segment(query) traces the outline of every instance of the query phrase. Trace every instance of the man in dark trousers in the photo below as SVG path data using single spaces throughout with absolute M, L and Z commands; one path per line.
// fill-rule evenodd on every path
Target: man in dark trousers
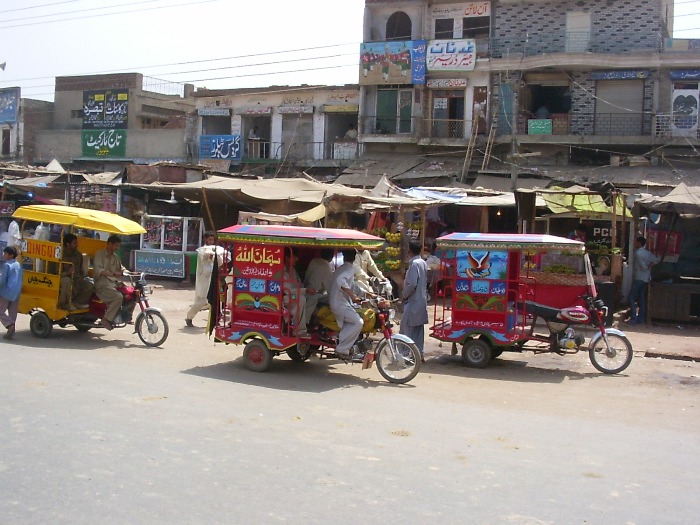
M 400 325 L 400 333 L 409 337 L 414 341 L 421 354 L 421 359 L 424 363 L 424 325 L 428 323 L 427 296 L 427 275 L 428 269 L 427 264 L 420 255 L 422 247 L 420 243 L 411 240 L 409 247 L 411 258 L 407 272 L 402 293 L 402 300 L 404 309 Z

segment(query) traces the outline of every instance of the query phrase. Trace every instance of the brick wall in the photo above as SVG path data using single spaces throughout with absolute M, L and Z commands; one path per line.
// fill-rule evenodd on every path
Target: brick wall
M 580 7 L 576 1 L 525 1 L 514 3 L 499 2 L 495 9 L 493 24 L 493 37 L 498 44 L 497 49 L 514 53 L 525 53 L 529 55 L 548 52 L 564 51 L 566 46 L 566 12 L 587 12 L 591 14 L 591 35 L 588 50 L 593 52 L 608 53 L 627 53 L 633 50 L 658 50 L 663 25 L 659 0 L 614 0 L 610 3 L 606 0 L 588 0 Z

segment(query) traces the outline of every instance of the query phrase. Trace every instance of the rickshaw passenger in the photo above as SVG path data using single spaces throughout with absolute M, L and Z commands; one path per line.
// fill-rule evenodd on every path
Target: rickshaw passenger
M 357 253 L 354 264 L 357 273 L 356 276 L 356 284 L 362 292 L 372 292 L 372 288 L 369 283 L 370 281 L 370 274 L 385 282 L 386 278 L 376 264 L 369 250 L 365 248 L 357 248 Z
M 306 319 L 306 290 L 303 288 L 301 280 L 295 268 L 298 258 L 297 253 L 291 248 L 285 248 L 285 255 L 283 279 L 283 305 L 288 309 L 291 314 L 290 323 L 294 325 L 297 336 L 303 337 L 308 336 L 306 325 L 301 326 L 301 322 Z
M 63 239 L 63 253 L 62 257 L 63 265 L 58 304 L 58 307 L 65 310 L 69 310 L 87 308 L 87 304 L 94 290 L 94 285 L 87 276 L 83 268 L 83 255 L 77 250 L 78 240 L 77 236 L 71 233 L 66 233 Z
M 335 271 L 329 293 L 330 307 L 340 328 L 339 339 L 335 353 L 342 357 L 350 357 L 350 351 L 362 330 L 363 321 L 357 312 L 353 307 L 353 303 L 359 302 L 360 298 L 353 292 L 353 287 L 356 269 L 353 265 L 357 251 L 353 250 L 342 250 L 344 263 Z
M 306 300 L 305 323 L 308 324 L 316 308 L 319 301 L 327 297 L 328 292 L 330 289 L 333 277 L 333 269 L 330 262 L 333 258 L 334 254 L 334 250 L 330 249 L 322 249 L 319 257 L 312 259 L 309 264 L 306 271 L 304 284 L 306 288 Z
M 95 290 L 98 297 L 107 304 L 107 310 L 101 321 L 103 326 L 108 330 L 112 330 L 115 318 L 119 312 L 123 302 L 123 295 L 117 288 L 119 282 L 117 278 L 122 276 L 125 270 L 116 252 L 121 244 L 121 239 L 116 235 L 110 235 L 105 248 L 97 252 L 94 259 Z M 123 322 L 130 323 L 135 302 L 128 310 L 124 312 Z

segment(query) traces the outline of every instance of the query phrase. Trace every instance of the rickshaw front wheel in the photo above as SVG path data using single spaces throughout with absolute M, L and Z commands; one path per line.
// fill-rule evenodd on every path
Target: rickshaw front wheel
M 48 338 L 52 332 L 53 324 L 46 313 L 42 311 L 33 313 L 30 319 L 30 331 L 35 337 L 42 338 Z
M 246 367 L 252 371 L 261 372 L 266 370 L 270 365 L 272 358 L 272 352 L 267 347 L 263 341 L 259 339 L 253 339 L 247 343 L 244 349 L 243 356 Z
M 486 341 L 479 339 L 469 339 L 464 344 L 462 351 L 462 356 L 464 364 L 469 367 L 476 368 L 482 368 L 486 367 L 491 359 L 491 347 Z

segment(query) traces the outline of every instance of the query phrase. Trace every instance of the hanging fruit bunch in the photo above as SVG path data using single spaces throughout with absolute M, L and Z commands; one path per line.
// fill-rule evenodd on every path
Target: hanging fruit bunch
M 400 244 L 402 235 L 398 231 L 397 233 L 387 232 L 385 235 L 386 241 L 391 244 L 384 250 L 386 257 L 384 264 L 388 270 L 396 270 L 400 268 L 401 264 L 400 255 L 401 257 L 401 251 Z

